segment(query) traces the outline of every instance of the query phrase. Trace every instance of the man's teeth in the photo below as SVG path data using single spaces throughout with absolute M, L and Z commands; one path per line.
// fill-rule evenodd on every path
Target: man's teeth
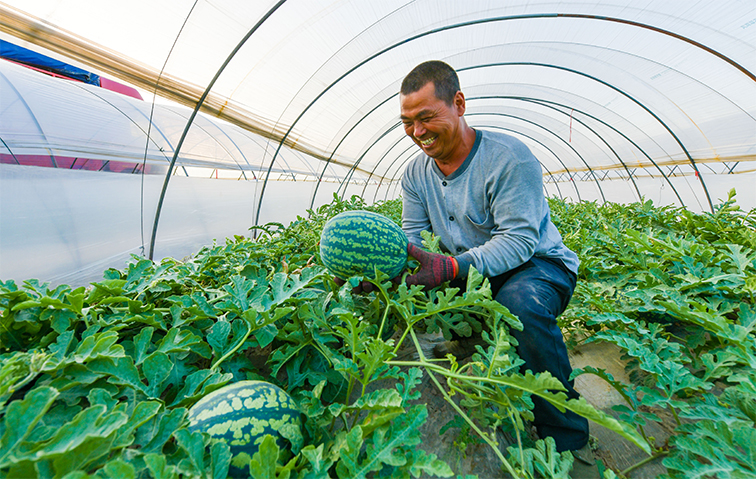
M 420 140 L 420 143 L 425 146 L 427 146 L 431 144 L 436 138 L 437 137 L 433 137 L 426 140 Z

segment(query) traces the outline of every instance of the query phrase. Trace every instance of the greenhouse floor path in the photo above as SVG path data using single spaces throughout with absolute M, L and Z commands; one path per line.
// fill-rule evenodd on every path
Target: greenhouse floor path
M 422 449 L 439 457 L 449 464 L 454 472 L 454 477 L 464 478 L 468 475 L 476 475 L 480 479 L 494 479 L 511 477 L 502 470 L 500 461 L 490 446 L 475 438 L 473 432 L 464 435 L 459 428 L 448 428 L 443 435 L 438 432 L 457 415 L 455 411 L 425 372 L 419 389 L 422 395 L 420 400 L 428 405 L 428 418 L 422 429 L 423 435 Z M 637 447 L 606 428 L 590 423 L 591 443 L 597 458 L 617 473 L 644 460 L 647 456 Z M 590 343 L 570 352 L 570 357 L 573 368 L 583 367 L 588 365 L 608 371 L 618 380 L 630 384 L 619 351 L 615 346 L 607 343 Z M 587 401 L 597 408 L 615 416 L 612 406 L 623 402 L 621 396 L 603 380 L 593 375 L 586 374 L 576 378 L 575 387 Z M 633 479 L 645 479 L 654 478 L 667 471 L 659 459 L 630 471 L 626 477 Z M 670 436 L 671 428 L 648 426 L 646 430 L 647 434 L 656 438 L 660 444 Z M 419 335 L 420 343 L 429 354 L 436 342 L 440 340 L 440 335 Z M 497 439 L 503 450 L 510 445 L 502 433 Z

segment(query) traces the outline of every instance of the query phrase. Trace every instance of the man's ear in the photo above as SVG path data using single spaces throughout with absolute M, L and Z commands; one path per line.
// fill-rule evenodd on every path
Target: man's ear
M 454 98 L 453 103 L 454 106 L 457 111 L 458 116 L 463 116 L 466 110 L 466 104 L 464 95 L 461 91 L 457 91 Z

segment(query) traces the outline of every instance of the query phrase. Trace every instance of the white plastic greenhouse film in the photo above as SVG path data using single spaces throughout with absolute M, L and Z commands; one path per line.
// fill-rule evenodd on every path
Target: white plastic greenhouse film
M 651 200 L 655 206 L 681 206 L 669 183 L 673 185 L 688 210 L 699 213 L 709 213 L 710 209 L 698 178 L 691 176 L 670 177 L 668 182 L 661 177 L 651 178 L 636 178 L 635 181 L 645 201 Z M 744 210 L 748 211 L 756 206 L 756 172 L 726 175 L 702 174 L 715 208 L 727 200 L 729 191 L 734 188 L 736 192 L 735 202 Z M 607 202 L 627 203 L 631 193 L 637 196 L 630 180 L 601 180 L 600 185 Z M 604 202 L 599 194 L 594 181 L 576 181 L 582 201 Z M 564 200 L 573 202 L 577 201 L 577 195 L 573 186 L 565 181 L 558 184 Z M 556 187 L 552 182 L 546 185 L 546 195 L 559 198 Z
M 0 165 L 0 181 L 3 186 L 0 192 L 0 276 L 3 280 L 17 280 L 36 279 L 57 284 L 83 285 L 102 278 L 103 270 L 109 267 L 122 267 L 131 255 L 139 253 L 142 242 L 140 238 L 140 177 L 136 175 L 108 174 L 96 172 L 12 165 Z M 153 184 L 146 188 L 147 192 L 155 190 Z M 154 194 L 148 194 L 147 198 L 154 198 Z
M 148 249 L 157 196 L 162 184 L 163 177 L 146 175 L 144 179 L 144 234 L 141 227 L 141 176 L 133 175 L 12 165 L 0 165 L 0 258 L 0 279 L 21 281 L 34 278 L 55 284 L 83 285 L 102 279 L 103 270 L 111 267 L 123 268 L 133 254 L 140 255 Z M 158 229 L 155 253 L 156 260 L 166 257 L 181 259 L 216 241 L 222 244 L 228 236 L 250 235 L 261 182 L 214 180 L 174 176 L 171 181 Z M 269 182 L 261 222 L 276 221 L 287 225 L 309 205 L 312 183 Z
M 147 255 L 157 199 L 164 177 L 153 175 L 144 175 L 144 216 L 142 229 L 141 176 L 16 165 L 0 165 L 0 262 L 0 279 L 20 281 L 35 279 L 45 282 L 78 286 L 101 280 L 107 268 L 123 268 L 133 255 Z M 182 259 L 215 242 L 222 244 L 235 235 L 250 236 L 262 181 L 214 180 L 173 176 L 171 180 L 159 223 L 154 258 L 158 260 L 168 257 Z M 267 186 L 259 223 L 277 222 L 287 226 L 299 216 L 305 216 L 316 182 L 270 181 Z M 322 182 L 315 209 L 331 200 L 338 187 L 338 182 Z

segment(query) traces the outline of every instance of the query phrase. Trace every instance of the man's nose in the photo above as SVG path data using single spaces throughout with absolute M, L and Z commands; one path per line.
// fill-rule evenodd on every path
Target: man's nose
M 414 132 L 414 136 L 419 139 L 425 132 L 426 130 L 422 124 L 421 122 L 415 122 L 413 125 Z

